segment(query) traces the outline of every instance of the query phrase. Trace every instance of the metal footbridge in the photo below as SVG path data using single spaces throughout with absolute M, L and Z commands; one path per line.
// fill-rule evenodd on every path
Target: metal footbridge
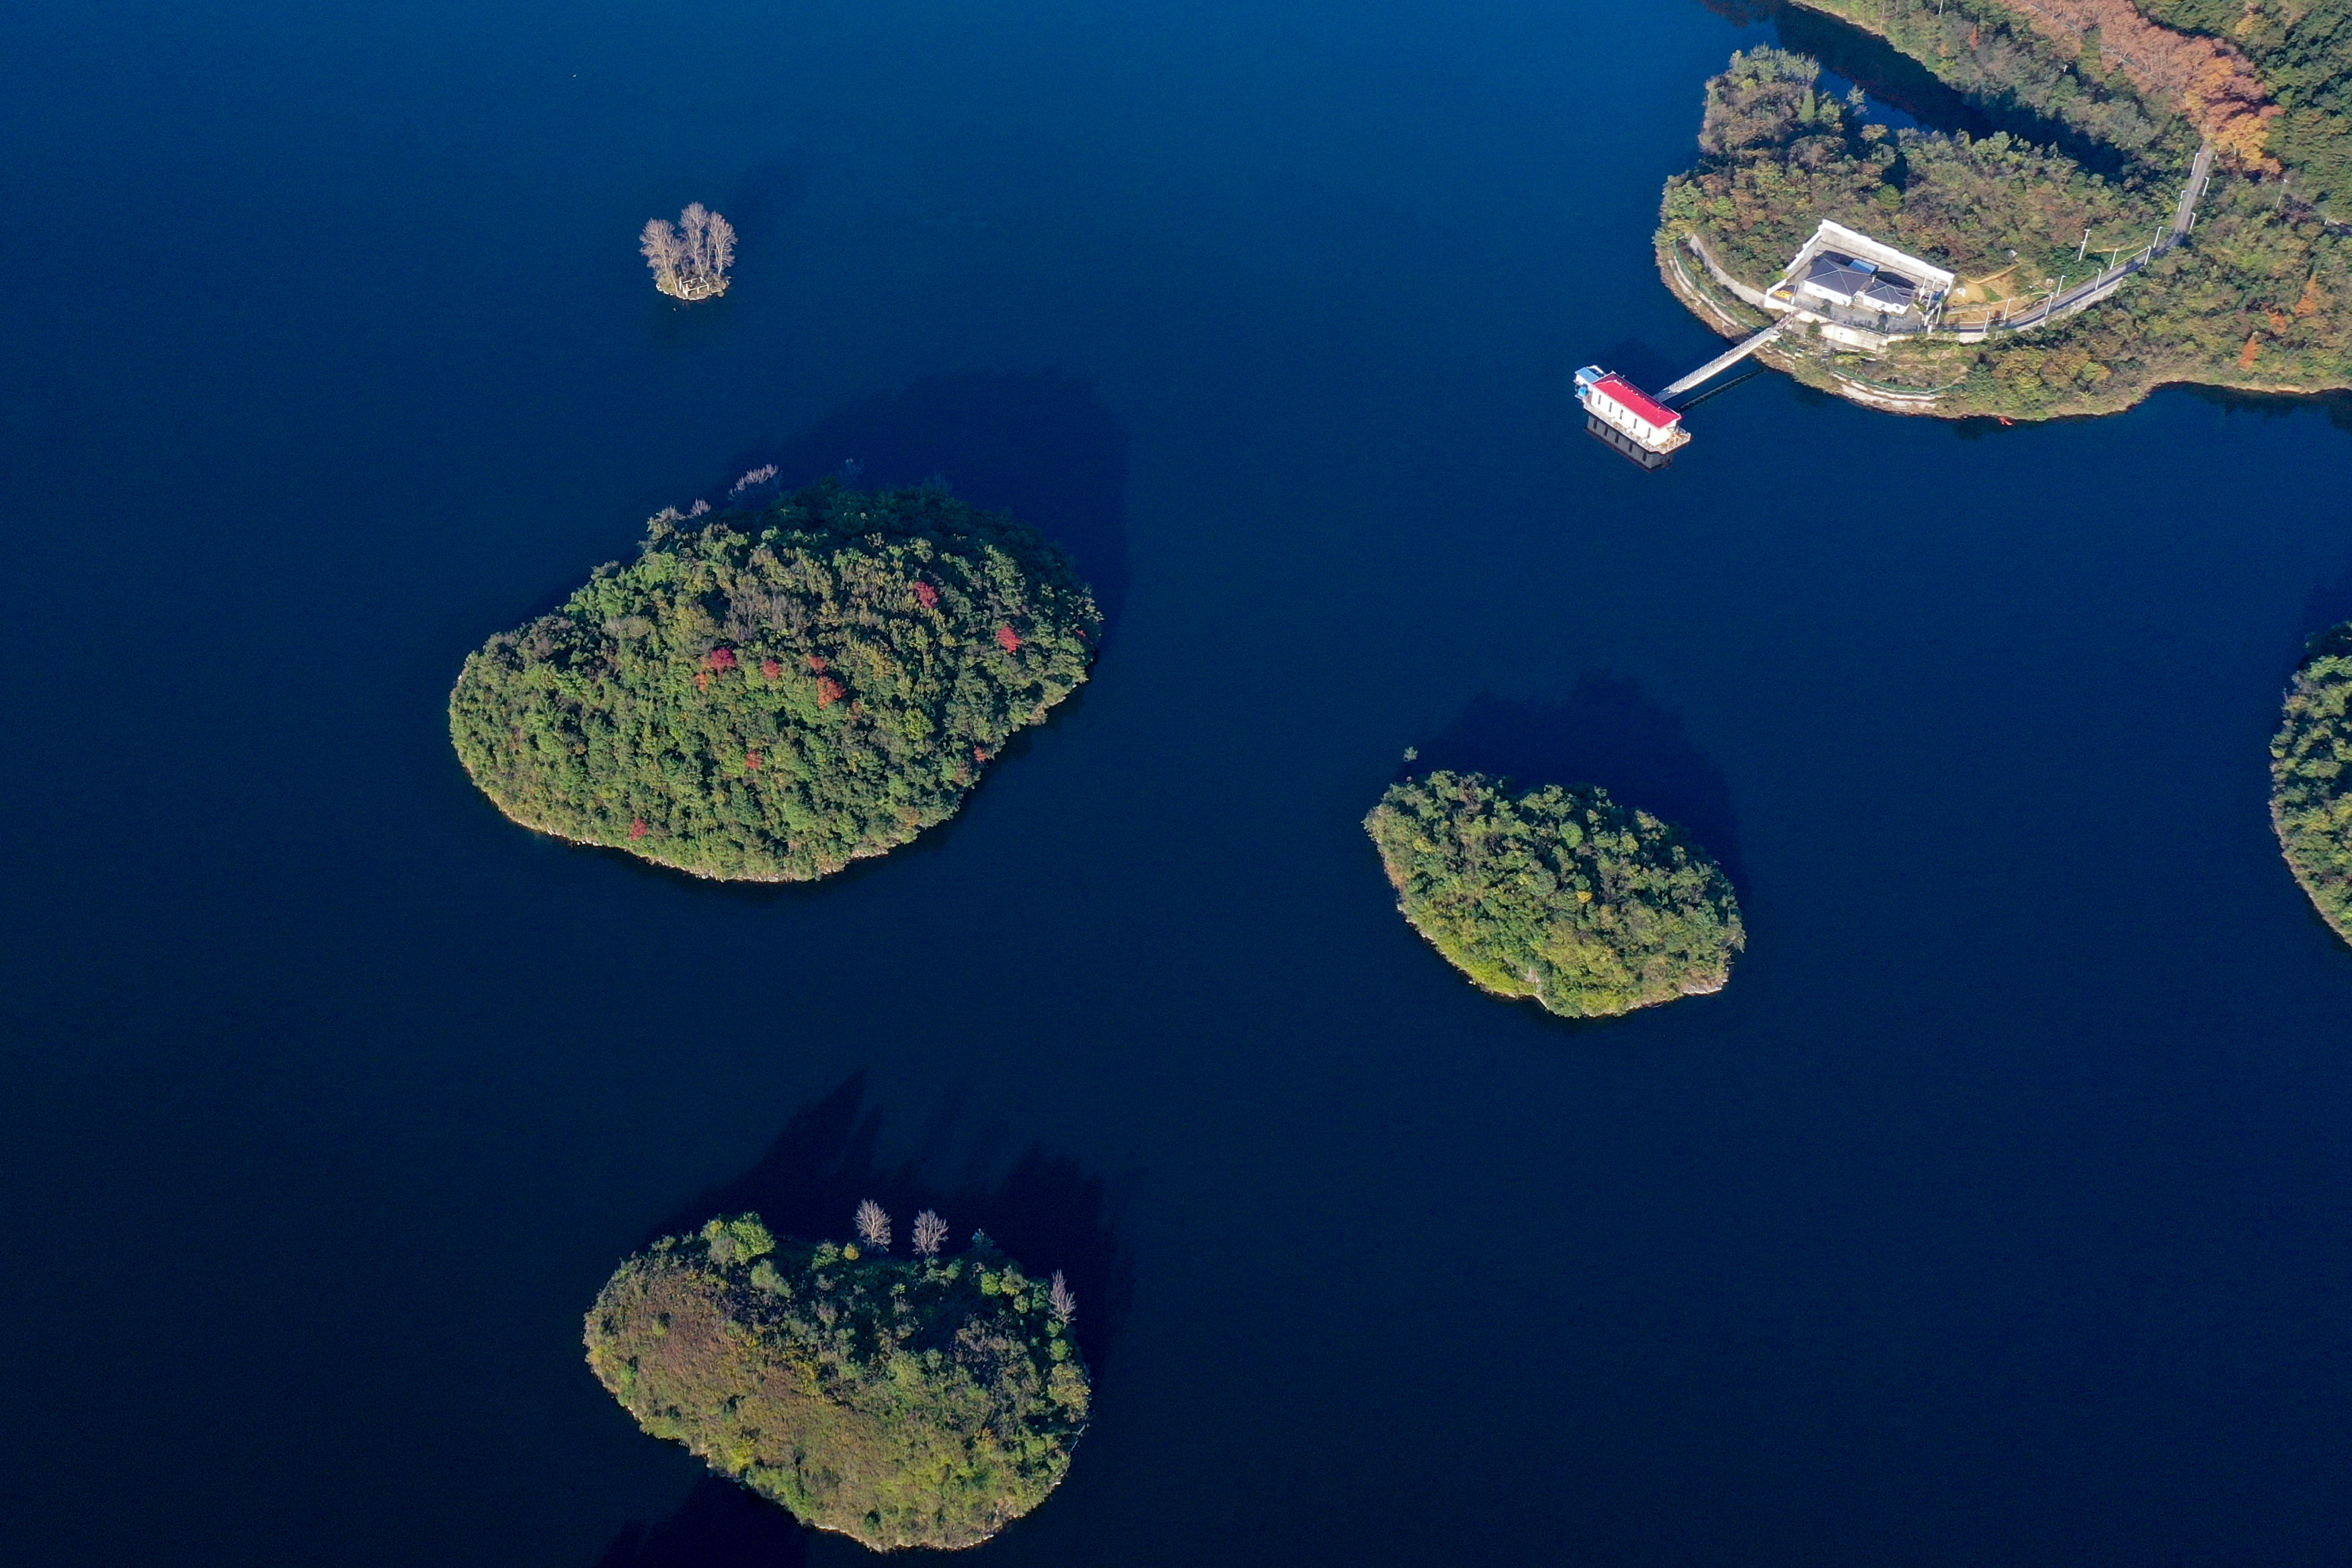
M 1776 339 L 1790 323 L 1784 319 L 1761 329 L 1731 349 L 1664 388 L 1657 395 L 1661 401 L 1673 399 L 1704 383 Z

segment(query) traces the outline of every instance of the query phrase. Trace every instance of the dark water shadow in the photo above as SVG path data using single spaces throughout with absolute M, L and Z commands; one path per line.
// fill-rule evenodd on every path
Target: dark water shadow
M 1080 1348 L 1097 1375 L 1126 1318 L 1133 1295 L 1133 1265 L 1118 1238 L 1105 1181 L 1069 1160 L 1032 1145 L 1000 1176 L 971 1169 L 958 1176 L 942 1175 L 929 1155 L 887 1166 L 877 1158 L 883 1111 L 866 1103 L 866 1076 L 860 1071 L 793 1116 L 760 1161 L 738 1176 L 703 1192 L 667 1218 L 645 1239 L 695 1229 L 715 1214 L 756 1211 L 779 1233 L 812 1239 L 851 1239 L 851 1216 L 858 1201 L 871 1197 L 898 1218 L 900 1249 L 913 1216 L 926 1207 L 938 1211 L 951 1226 L 953 1251 L 978 1228 L 1027 1269 L 1045 1274 L 1060 1269 L 1083 1305 L 1074 1328 Z
M 713 1215 L 756 1212 L 778 1233 L 810 1239 L 850 1239 L 852 1212 L 861 1199 L 873 1197 L 894 1216 L 902 1255 L 912 1218 L 925 1207 L 938 1211 L 952 1228 L 947 1252 L 959 1251 L 977 1228 L 1030 1271 L 1061 1270 L 1080 1303 L 1073 1332 L 1089 1368 L 1099 1378 L 1132 1304 L 1135 1276 L 1104 1181 L 1069 1159 L 1032 1145 L 999 1176 L 971 1168 L 959 1176 L 942 1176 L 929 1155 L 887 1166 L 878 1157 L 883 1113 L 867 1103 L 866 1075 L 861 1070 L 794 1113 L 760 1160 L 737 1176 L 703 1192 L 646 1235 L 643 1243 L 698 1228 Z M 790 1568 L 805 1561 L 812 1533 L 786 1511 L 715 1474 L 699 1482 L 677 1513 L 657 1526 L 625 1525 L 597 1562 L 597 1568 Z M 948 1129 L 930 1130 L 936 1145 Z
M 727 1479 L 714 1474 L 698 1481 L 684 1504 L 669 1519 L 651 1526 L 636 1523 L 625 1525 L 596 1562 L 596 1568 L 796 1568 L 807 1561 L 813 1532 L 785 1510 L 757 1496 Z
M 2004 127 L 1984 108 L 1971 102 L 1919 62 L 1880 37 L 1825 14 L 1793 5 L 1782 5 L 1771 18 L 1781 47 L 1814 58 L 1828 71 L 1863 88 L 1865 94 L 1896 109 L 1928 130 L 1985 137 L 2002 128 L 2042 142 L 2063 130 L 2028 113 Z M 2048 131 L 2028 131 L 2028 127 L 2049 127 Z
M 790 158 L 765 161 L 744 171 L 728 188 L 719 208 L 734 226 L 748 256 L 768 248 L 768 242 L 781 238 L 784 218 L 805 200 L 811 179 L 811 166 L 803 160 Z
M 2053 146 L 2087 169 L 2113 180 L 2134 167 L 2127 154 L 2015 101 L 1974 99 L 1952 87 L 1921 63 L 1876 35 L 1832 16 L 1786 0 L 1699 0 L 1706 8 L 1743 27 L 1769 22 L 1779 46 L 1817 60 L 1828 73 L 1861 87 L 1869 97 L 1897 110 L 1927 130 L 1983 137 L 2000 131 L 2039 146 Z
M 1568 696 L 1560 702 L 1510 700 L 1482 693 L 1435 737 L 1422 744 L 1403 772 L 1418 774 L 1438 769 L 1483 772 L 1507 778 L 1522 788 L 1544 785 L 1601 786 L 1623 805 L 1638 807 L 1682 829 L 1721 864 L 1736 884 L 1745 883 L 1736 814 L 1725 773 L 1686 736 L 1681 718 L 1647 697 L 1636 683 L 1601 671 L 1581 675 Z
M 777 485 L 789 489 L 845 473 L 845 464 L 856 464 L 855 482 L 868 488 L 891 488 L 940 479 L 961 499 L 1029 522 L 1068 554 L 1093 589 L 1109 635 L 1118 622 L 1129 578 L 1124 502 L 1129 474 L 1129 434 L 1087 383 L 1054 372 L 974 371 L 925 378 L 900 392 L 876 396 L 833 414 L 799 438 L 739 453 L 720 487 L 770 462 L 778 465 Z
M 648 334 L 660 352 L 674 356 L 698 353 L 707 346 L 726 341 L 734 335 L 740 305 L 732 291 L 694 303 L 673 298 L 654 288 L 648 277 L 646 288 L 645 319 Z
M 2299 639 L 2293 651 L 2293 667 L 2299 668 L 2316 652 L 2315 644 L 2332 632 L 2352 621 L 2352 562 L 2348 562 L 2343 570 L 2333 578 L 2315 585 L 2306 599 L 2298 625 Z
M 2200 400 L 2220 407 L 2229 415 L 2249 414 L 2266 419 L 2288 417 L 2315 408 L 2324 412 L 2333 428 L 2352 434 L 2352 392 L 2339 390 L 2307 393 L 2255 392 L 2184 382 L 2185 390 Z
M 2021 427 L 2018 422 L 1992 415 L 1967 415 L 1948 422 L 1957 439 L 1970 442 L 1990 439 L 2007 431 Z

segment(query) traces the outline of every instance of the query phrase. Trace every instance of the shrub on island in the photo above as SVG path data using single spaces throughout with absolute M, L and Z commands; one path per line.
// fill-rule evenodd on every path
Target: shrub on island
M 1024 524 L 961 504 L 938 486 L 868 494 L 826 483 L 757 509 L 656 517 L 636 561 L 605 565 L 557 612 L 496 637 L 467 659 L 449 699 L 452 742 L 473 781 L 515 822 L 575 841 L 616 848 L 698 876 L 785 883 L 817 878 L 898 846 L 953 814 L 987 764 L 1018 730 L 1039 722 L 1086 679 L 1102 619 L 1070 561 Z
M 2272 743 L 2272 821 L 2289 867 L 2320 915 L 2339 936 L 2352 942 L 2352 623 L 2339 626 L 2314 640 L 2286 692 L 2281 727 Z
M 1552 1013 L 1570 1018 L 1602 1017 L 1722 988 L 1745 936 L 1733 889 L 1722 868 L 1671 825 L 1616 803 L 1604 789 L 1548 786 L 1512 796 L 1505 781 L 1476 773 L 1437 772 L 1391 787 L 1365 821 L 1407 920 L 1475 985 L 1500 997 L 1534 998 Z
M 859 1242 L 779 1241 L 754 1215 L 712 1219 L 698 1235 L 666 1239 L 623 1263 L 585 1319 L 588 1362 L 599 1379 L 649 1434 L 681 1443 L 716 1469 L 785 1507 L 810 1526 L 845 1534 L 875 1551 L 973 1546 L 1035 1507 L 1061 1481 L 1087 1416 L 1091 1385 L 1071 1332 L 1076 1303 L 1057 1271 L 1049 1283 L 1033 1279 L 976 1231 L 970 1251 L 943 1260 L 944 1223 L 928 1210 L 916 1221 L 912 1259 L 889 1257 L 889 1217 L 870 1201 L 858 1207 Z

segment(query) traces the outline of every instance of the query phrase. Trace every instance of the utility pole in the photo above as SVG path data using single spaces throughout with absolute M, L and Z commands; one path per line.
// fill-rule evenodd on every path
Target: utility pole
M 2086 253 L 2088 240 L 2092 232 L 2086 227 L 2081 245 L 2078 248 L 2078 262 L 2084 259 Z

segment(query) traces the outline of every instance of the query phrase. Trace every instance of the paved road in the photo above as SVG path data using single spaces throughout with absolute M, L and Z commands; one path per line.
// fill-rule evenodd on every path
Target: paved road
M 2209 140 L 2201 145 L 2193 163 L 2189 180 L 2176 207 L 2168 238 L 2164 248 L 2168 248 L 2188 234 L 2207 184 L 2215 152 L 2213 145 Z
M 2209 182 L 2216 150 L 2209 141 L 2201 145 L 2192 165 L 2189 178 L 2176 206 L 2171 224 L 2148 256 L 2170 249 L 2188 235 Z M 2073 312 L 2090 296 L 2117 278 L 2146 265 L 2144 260 L 2137 258 L 2071 288 L 2041 308 L 2016 318 L 2006 324 L 2008 329 L 2023 329 Z

